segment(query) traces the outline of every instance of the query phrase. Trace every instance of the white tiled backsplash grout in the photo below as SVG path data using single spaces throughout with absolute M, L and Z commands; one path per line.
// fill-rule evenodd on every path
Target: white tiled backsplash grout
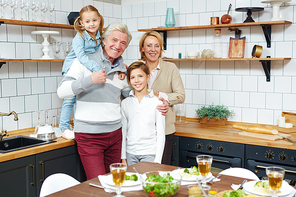
M 236 115 L 228 120 L 234 121 L 273 124 L 277 124 L 277 119 L 282 111 L 296 111 L 296 73 L 295 58 L 290 61 L 272 61 L 270 82 L 266 82 L 265 74 L 259 61 L 194 61 L 174 62 L 179 69 L 186 91 L 186 97 L 185 104 L 187 117 L 196 118 L 195 110 L 204 105 L 215 104 L 222 104 L 235 111 Z M 105 19 L 105 28 L 110 22 L 121 21 L 127 24 L 133 36 L 133 40 L 123 56 L 127 65 L 139 59 L 138 44 L 143 32 L 137 32 L 138 29 L 152 28 L 165 25 L 166 8 L 173 7 L 175 12 L 176 26 L 208 25 L 212 16 L 220 16 L 227 12 L 229 2 L 233 5 L 230 13 L 233 18 L 233 23 L 240 23 L 246 18 L 246 14 L 233 11 L 237 7 L 264 7 L 266 11 L 252 14 L 255 21 L 269 21 L 272 16 L 272 9 L 270 5 L 261 3 L 255 0 L 231 0 L 227 1 L 217 0 L 157 0 L 149 2 L 119 5 L 90 0 L 85 1 L 75 0 L 55 0 L 54 19 L 56 23 L 68 24 L 67 17 L 70 11 L 79 11 L 83 6 L 91 4 L 96 6 Z M 12 130 L 30 127 L 37 125 L 37 110 L 50 110 L 50 116 L 56 115 L 61 108 L 62 100 L 57 97 L 56 89 L 62 78 L 61 74 L 62 62 L 27 62 L 23 63 L 5 63 L 0 70 L 0 112 L 8 112 L 14 110 L 18 112 L 20 120 L 16 123 L 12 117 L 0 117 L 0 129 Z M 0 25 L 0 56 L 6 58 L 40 58 L 42 54 L 42 36 L 30 35 L 33 30 L 50 30 L 59 31 L 61 35 L 51 35 L 49 41 L 71 42 L 76 32 L 68 29 L 50 28 L 10 25 Z M 272 57 L 289 57 L 296 58 L 296 41 L 295 34 L 296 24 L 290 25 L 278 25 L 272 26 L 271 43 L 271 48 L 267 48 L 265 38 L 260 27 L 242 27 L 242 37 L 246 35 L 245 57 L 251 57 L 252 47 L 256 44 L 263 46 L 262 58 L 268 55 Z M 197 29 L 199 30 L 169 31 L 167 40 L 168 44 L 167 49 L 163 56 L 177 58 L 180 51 L 185 59 L 187 51 L 194 51 L 212 48 L 213 29 Z M 293 5 L 280 6 L 280 15 L 285 20 L 296 21 L 296 12 Z M 234 37 L 234 32 L 230 32 L 227 28 L 222 28 L 223 48 L 223 57 L 228 57 L 228 49 L 229 37 Z M 64 58 L 65 54 L 61 51 L 58 58 Z M 41 121 L 45 121 L 44 114 Z M 29 17 L 32 13 L 30 9 Z M 51 50 L 50 55 L 54 55 Z

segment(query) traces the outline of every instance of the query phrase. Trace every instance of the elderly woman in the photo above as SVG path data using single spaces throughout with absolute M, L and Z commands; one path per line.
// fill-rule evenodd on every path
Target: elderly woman
M 121 158 L 122 130 L 121 129 L 120 96 L 123 89 L 128 87 L 126 80 L 118 80 L 118 72 L 125 72 L 126 68 L 123 63 L 123 59 L 121 56 L 130 43 L 132 37 L 126 25 L 121 23 L 116 22 L 111 24 L 107 27 L 102 35 L 102 47 L 99 47 L 96 52 L 92 54 L 88 54 L 89 58 L 97 62 L 103 69 L 99 71 L 92 72 L 83 65 L 76 59 L 73 63 L 70 69 L 61 82 L 57 91 L 59 98 L 65 98 L 77 95 L 77 105 L 75 113 L 75 125 L 74 130 L 79 154 L 88 180 L 98 176 L 110 172 L 109 165 L 120 162 Z
M 160 97 L 167 97 L 164 99 L 168 100 L 170 106 L 165 119 L 165 129 L 166 139 L 162 162 L 164 164 L 171 164 L 171 160 L 173 144 L 173 140 L 175 131 L 175 114 L 172 106 L 184 102 L 185 98 L 185 92 L 183 84 L 178 69 L 174 63 L 163 61 L 161 58 L 163 50 L 163 41 L 161 35 L 155 31 L 150 32 L 146 32 L 141 38 L 139 42 L 139 50 L 141 54 L 141 59 L 145 61 L 150 71 L 150 79 L 148 83 L 148 88 L 153 90 L 154 93 L 158 93 Z

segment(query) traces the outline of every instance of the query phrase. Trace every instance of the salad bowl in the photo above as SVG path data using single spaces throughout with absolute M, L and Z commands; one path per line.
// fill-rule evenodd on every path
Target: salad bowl
M 153 197 L 167 197 L 174 196 L 177 192 L 181 185 L 182 178 L 181 175 L 174 173 L 175 174 L 170 174 L 170 172 L 164 171 L 150 171 L 152 172 L 147 172 L 143 174 L 142 173 L 143 180 L 142 182 L 143 188 L 147 195 Z

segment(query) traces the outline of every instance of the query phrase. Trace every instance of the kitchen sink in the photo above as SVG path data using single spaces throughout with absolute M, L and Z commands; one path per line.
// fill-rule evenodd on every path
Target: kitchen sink
M 46 144 L 56 142 L 54 141 L 47 141 L 34 138 L 25 136 L 17 136 L 13 137 L 5 138 L 1 141 L 0 142 L 0 153 L 5 153 L 23 149 L 32 147 Z

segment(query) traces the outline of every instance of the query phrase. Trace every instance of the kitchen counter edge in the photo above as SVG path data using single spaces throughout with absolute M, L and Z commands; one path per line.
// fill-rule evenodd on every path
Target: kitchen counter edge
M 55 140 L 56 142 L 38 146 L 24 149 L 5 153 L 0 153 L 0 162 L 3 162 L 20 158 L 45 152 L 62 148 L 74 145 L 76 144 L 75 140 L 69 140 L 62 137 L 59 137 Z M 8 131 L 9 137 L 18 136 L 20 135 L 25 136 L 29 136 L 29 135 L 34 133 L 34 128 L 25 128 L 27 129 L 23 129 L 12 131 Z M 7 137 L 3 138 L 4 139 Z
M 186 120 L 186 124 L 180 124 L 176 123 L 175 125 L 176 129 L 175 136 L 195 138 L 205 139 L 219 141 L 230 142 L 235 143 L 252 145 L 269 147 L 289 149 L 292 150 L 296 150 L 296 143 L 293 143 L 286 140 L 276 140 L 274 141 L 242 136 L 237 133 L 241 132 L 245 132 L 240 130 L 232 128 L 232 124 L 237 124 L 240 122 L 234 122 L 228 121 L 226 125 L 222 126 L 214 125 L 200 124 L 198 119 L 191 118 Z M 266 125 L 260 124 L 242 123 L 240 124 L 249 125 L 264 126 Z M 291 133 L 291 138 L 296 140 L 296 133 Z

